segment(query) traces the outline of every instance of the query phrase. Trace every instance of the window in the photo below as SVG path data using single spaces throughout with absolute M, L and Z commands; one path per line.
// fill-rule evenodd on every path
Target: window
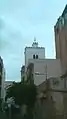
M 38 55 L 36 55 L 36 59 L 38 59 Z
M 35 55 L 34 53 L 33 58 L 34 59 L 38 59 L 38 55 Z
M 33 55 L 33 59 L 35 59 L 35 55 Z

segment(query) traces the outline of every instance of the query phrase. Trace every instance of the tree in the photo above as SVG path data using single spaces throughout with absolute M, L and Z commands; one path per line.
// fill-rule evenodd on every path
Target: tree
M 19 105 L 20 107 L 24 105 L 24 104 L 27 105 L 28 109 L 28 112 L 29 112 L 33 113 L 31 112 L 35 104 L 37 92 L 36 87 L 34 84 L 30 84 L 21 82 L 19 83 L 13 83 L 13 85 L 7 89 L 6 99 L 7 101 L 7 98 L 11 98 L 11 96 L 14 100 L 16 105 Z M 30 111 L 30 109 L 31 109 L 31 110 Z M 29 114 L 30 113 L 28 113 L 28 114 Z
M 36 98 L 36 86 L 33 84 L 29 85 L 31 84 L 16 83 L 14 84 L 10 87 L 7 89 L 7 92 L 6 99 L 12 97 L 14 99 L 15 103 L 19 105 L 24 104 L 26 104 L 32 106 L 34 105 Z
M 30 117 L 30 114 L 32 117 L 31 113 L 32 114 L 36 100 L 37 93 L 37 89 L 35 85 L 34 86 L 33 77 L 33 64 L 30 64 L 27 69 L 27 81 L 24 76 L 23 80 L 19 83 L 15 83 L 15 81 L 12 86 L 7 89 L 6 98 L 7 101 L 7 98 L 11 98 L 12 97 L 14 99 L 15 103 L 16 104 L 20 106 L 20 107 L 24 105 L 28 106 L 27 107 L 27 117 L 31 118 Z
M 0 98 L 0 111 L 2 111 L 2 104 L 3 100 L 4 99 Z
M 30 84 L 34 84 L 33 71 L 34 64 L 32 63 L 30 63 L 27 68 L 27 83 Z

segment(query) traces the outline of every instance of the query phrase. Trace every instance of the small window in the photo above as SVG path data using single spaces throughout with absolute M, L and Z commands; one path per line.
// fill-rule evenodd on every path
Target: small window
M 38 59 L 38 55 L 36 55 L 36 59 Z
M 35 59 L 35 55 L 33 55 L 33 59 Z

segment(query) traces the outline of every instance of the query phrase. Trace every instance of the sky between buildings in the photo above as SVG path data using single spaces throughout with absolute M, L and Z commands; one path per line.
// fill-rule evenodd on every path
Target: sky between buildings
M 46 49 L 46 57 L 49 58 L 55 58 L 55 54 L 54 33 L 54 26 L 57 20 L 57 19 L 61 14 L 66 4 L 67 0 L 31 0 L 0 0 L 0 54 L 3 58 L 6 71 L 6 79 L 9 80 L 20 80 L 20 69 L 22 64 L 24 64 L 24 50 L 25 46 L 31 46 L 31 45 L 33 41 L 34 37 L 34 35 L 39 43 L 39 46 L 44 46 Z

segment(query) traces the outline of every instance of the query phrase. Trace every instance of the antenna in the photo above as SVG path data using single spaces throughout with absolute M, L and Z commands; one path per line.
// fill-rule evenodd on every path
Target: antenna
M 34 37 L 34 42 L 36 42 L 36 37 Z

